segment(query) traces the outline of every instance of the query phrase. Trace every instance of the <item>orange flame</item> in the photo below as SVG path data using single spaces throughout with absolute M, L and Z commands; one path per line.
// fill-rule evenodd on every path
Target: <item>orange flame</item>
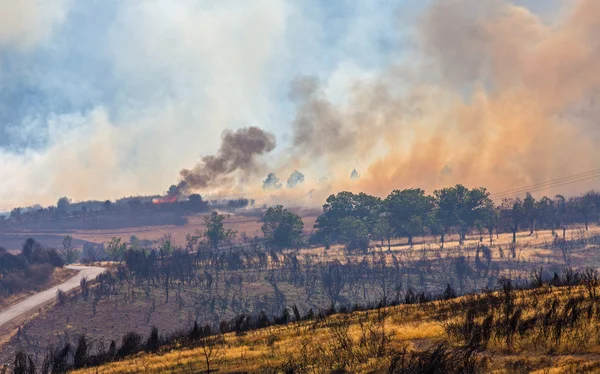
M 157 198 L 153 198 L 152 201 L 153 204 L 174 203 L 178 201 L 178 197 L 175 195 L 171 196 L 166 196 Z

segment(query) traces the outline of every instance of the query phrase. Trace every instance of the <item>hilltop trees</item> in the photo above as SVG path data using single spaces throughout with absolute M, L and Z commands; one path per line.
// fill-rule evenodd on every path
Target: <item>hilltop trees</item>
M 395 190 L 384 199 L 362 193 L 357 194 L 345 191 L 329 197 L 323 207 L 323 213 L 317 218 L 315 226 L 316 230 L 313 241 L 323 243 L 327 246 L 334 243 L 344 244 L 348 250 L 359 249 L 366 251 L 372 240 L 380 241 L 382 247 L 386 241 L 390 249 L 392 239 L 402 237 L 407 238 L 409 245 L 413 245 L 413 238 L 418 235 L 430 234 L 439 237 L 442 249 L 448 233 L 454 232 L 459 234 L 458 238 L 461 246 L 470 231 L 477 230 L 482 242 L 484 231 L 488 232 L 491 246 L 494 230 L 498 233 L 504 228 L 513 234 L 513 242 L 516 242 L 516 232 L 526 225 L 532 235 L 538 226 L 554 230 L 558 227 L 562 228 L 564 238 L 567 224 L 582 221 L 587 229 L 590 223 L 597 215 L 600 220 L 600 194 L 593 191 L 567 199 L 560 194 L 553 199 L 544 196 L 537 201 L 529 192 L 522 199 L 517 197 L 504 200 L 500 206 L 496 206 L 485 188 L 468 188 L 460 184 L 434 191 L 432 195 L 428 195 L 421 189 Z
M 263 219 L 263 224 L 261 228 L 265 238 L 270 245 L 279 249 L 291 247 L 300 243 L 304 224 L 300 216 L 291 212 L 279 205 L 268 209 Z
M 461 244 L 466 237 L 467 231 L 474 226 L 478 220 L 482 226 L 487 214 L 489 213 L 489 207 L 491 203 L 488 193 L 485 188 L 476 188 L 471 190 L 461 185 L 456 186 L 434 191 L 435 201 L 437 207 L 435 217 L 439 223 L 440 236 L 442 247 L 444 242 L 444 237 L 450 228 L 455 227 L 460 233 L 459 239 Z
M 434 207 L 434 199 L 426 195 L 424 191 L 420 189 L 407 189 L 403 190 L 395 190 L 384 200 L 384 208 L 390 218 L 390 222 L 395 231 L 399 236 L 408 238 L 408 244 L 412 247 L 413 241 L 413 237 L 423 233 L 429 216 Z
M 341 223 L 344 218 L 351 217 L 361 220 L 371 233 L 381 210 L 381 199 L 364 193 L 355 194 L 351 192 L 344 191 L 337 194 L 329 196 L 323 206 L 323 212 L 317 219 L 315 226 L 317 230 L 317 238 L 326 244 L 340 241 L 342 238 Z

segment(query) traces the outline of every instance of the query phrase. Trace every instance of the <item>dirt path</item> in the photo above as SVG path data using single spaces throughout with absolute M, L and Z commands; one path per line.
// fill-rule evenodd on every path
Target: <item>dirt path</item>
M 91 280 L 95 278 L 100 274 L 106 270 L 100 267 L 76 266 L 68 266 L 68 268 L 81 271 L 76 275 L 63 283 L 29 297 L 26 299 L 4 310 L 0 311 L 0 327 L 17 317 L 51 300 L 56 297 L 56 293 L 59 289 L 66 292 L 79 286 L 82 278 L 86 277 Z

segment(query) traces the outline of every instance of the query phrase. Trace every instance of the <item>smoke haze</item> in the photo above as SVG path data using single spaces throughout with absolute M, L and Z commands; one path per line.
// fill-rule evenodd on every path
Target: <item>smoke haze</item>
M 523 1 L 443 0 L 424 2 L 418 8 L 394 3 L 392 9 L 366 2 L 346 12 L 349 18 L 327 23 L 329 13 L 313 2 L 237 3 L 233 0 L 212 8 L 188 3 L 155 2 L 119 4 L 112 12 L 97 12 L 109 31 L 107 38 L 92 51 L 79 39 L 61 41 L 65 45 L 79 45 L 75 55 L 91 55 L 94 62 L 75 85 L 69 72 L 48 71 L 34 98 L 10 93 L 40 69 L 24 55 L 50 66 L 70 65 L 52 54 L 61 48 L 59 29 L 76 30 L 79 26 L 69 16 L 94 11 L 67 1 L 2 3 L 0 14 L 30 13 L 23 24 L 7 23 L 0 27 L 0 46 L 17 55 L 0 60 L 0 87 L 7 106 L 0 108 L 0 175 L 7 176 L 0 186 L 1 208 L 38 203 L 49 204 L 64 195 L 78 200 L 160 192 L 173 182 L 193 192 L 227 195 L 245 194 L 269 202 L 320 205 L 328 194 L 345 189 L 384 195 L 397 188 L 420 187 L 429 191 L 455 183 L 488 187 L 493 193 L 599 168 L 600 158 L 594 149 L 600 138 L 598 119 L 600 115 L 600 3 L 594 0 L 535 3 Z M 305 182 L 288 188 L 262 190 L 265 170 L 284 176 L 301 169 Z M 598 185 L 595 180 L 544 193 L 576 193 Z M 86 37 L 100 36 L 100 28 L 82 33 Z M 354 168 L 360 170 L 360 179 L 348 178 Z M 20 70 L 8 70 L 21 60 Z M 335 24 L 331 31 L 319 25 Z

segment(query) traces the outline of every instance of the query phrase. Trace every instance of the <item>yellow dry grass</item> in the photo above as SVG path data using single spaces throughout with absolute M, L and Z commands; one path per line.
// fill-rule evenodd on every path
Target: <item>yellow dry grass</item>
M 261 372 L 278 368 L 290 360 L 302 360 L 310 364 L 312 355 L 319 355 L 310 371 L 317 373 L 331 372 L 327 357 L 342 360 L 348 353 L 340 348 L 340 337 L 348 336 L 350 344 L 356 345 L 370 328 L 383 329 L 390 339 L 386 348 L 387 352 L 404 350 L 422 350 L 442 340 L 454 341 L 447 335 L 444 325 L 464 317 L 460 310 L 470 301 L 464 297 L 453 300 L 432 302 L 420 305 L 403 305 L 376 310 L 334 315 L 322 320 L 305 321 L 284 326 L 276 326 L 253 331 L 243 335 L 226 334 L 219 349 L 220 357 L 211 367 L 221 372 Z M 600 372 L 600 340 L 591 336 L 577 336 L 578 341 L 585 340 L 589 342 L 576 347 L 567 342 L 549 351 L 537 346 L 535 342 L 526 338 L 516 340 L 515 345 L 509 349 L 499 341 L 491 340 L 486 351 L 479 354 L 486 360 L 485 371 L 495 373 L 530 372 L 535 373 Z M 198 373 L 206 370 L 202 348 L 175 348 L 169 351 L 153 354 L 142 353 L 128 359 L 99 367 L 81 370 L 77 373 L 151 373 L 158 372 L 181 373 Z M 577 296 L 588 298 L 587 290 L 584 286 L 570 287 L 548 287 L 527 291 L 516 291 L 516 304 L 524 310 L 524 319 L 531 315 L 544 304 L 556 299 L 564 301 Z M 383 370 L 389 363 L 389 354 L 378 358 L 374 356 L 354 363 L 350 366 L 351 372 L 364 372 Z M 599 328 L 599 321 L 592 323 L 583 330 L 591 334 Z M 484 296 L 473 296 L 470 300 L 476 300 Z

